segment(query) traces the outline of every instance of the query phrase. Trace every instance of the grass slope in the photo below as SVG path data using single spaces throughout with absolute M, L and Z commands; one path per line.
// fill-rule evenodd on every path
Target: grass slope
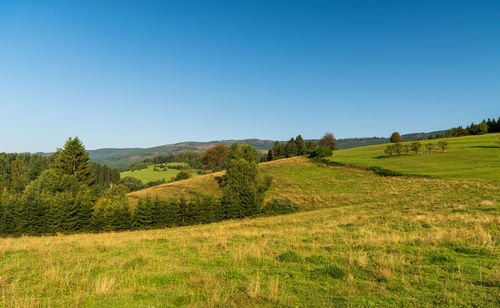
M 476 136 L 471 136 L 433 140 L 426 140 L 420 141 L 423 145 L 430 143 L 437 144 L 441 140 L 446 140 L 450 146 L 445 153 L 438 152 L 430 154 L 408 155 L 404 155 L 397 157 L 388 158 L 384 152 L 385 145 L 379 145 L 362 147 L 335 151 L 334 155 L 331 160 L 365 166 L 377 166 L 405 173 L 427 175 L 440 178 L 457 179 L 491 179 L 500 180 L 500 145 L 496 143 L 500 135 L 499 133 Z
M 471 180 L 467 181 L 413 178 L 383 178 L 366 171 L 341 167 L 320 167 L 303 157 L 263 164 L 263 171 L 276 177 L 269 195 L 287 195 L 307 206 L 333 207 L 291 215 L 243 220 L 161 230 L 31 238 L 0 239 L 0 306 L 11 307 L 64 306 L 94 307 L 233 306 L 434 306 L 438 305 L 496 307 L 500 304 L 500 191 L 496 182 Z M 164 186 L 169 193 L 173 186 L 177 192 L 202 187 L 217 194 L 212 174 Z
M 170 169 L 155 171 L 153 170 L 154 166 L 150 165 L 145 169 L 138 170 L 132 171 L 125 171 L 120 173 L 120 178 L 128 177 L 132 177 L 136 178 L 140 180 L 145 184 L 149 182 L 154 181 L 163 180 L 168 181 L 176 177 L 177 174 L 183 170 Z M 196 177 L 198 174 L 191 172 L 190 173 L 192 177 Z

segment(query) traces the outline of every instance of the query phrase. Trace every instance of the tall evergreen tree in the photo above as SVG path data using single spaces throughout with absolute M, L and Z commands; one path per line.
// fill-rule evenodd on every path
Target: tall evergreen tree
M 300 134 L 295 139 L 297 146 L 297 155 L 301 156 L 307 153 L 307 148 L 304 140 Z
M 55 169 L 63 175 L 72 176 L 79 182 L 89 185 L 93 183 L 95 179 L 91 171 L 91 166 L 89 160 L 89 155 L 82 143 L 77 137 L 73 138 L 69 138 L 66 142 L 64 148 L 58 152 L 56 160 L 54 165 Z
M 286 143 L 285 148 L 285 155 L 286 157 L 290 157 L 297 156 L 298 148 L 298 146 L 294 138 L 292 138 Z
M 279 141 L 275 141 L 272 148 L 273 158 L 274 159 L 280 159 L 285 157 L 285 151 L 284 147 Z

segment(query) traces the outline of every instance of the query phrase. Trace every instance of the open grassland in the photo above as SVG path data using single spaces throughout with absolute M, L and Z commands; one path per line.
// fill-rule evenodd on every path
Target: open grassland
M 305 202 L 312 198 L 335 207 L 283 216 L 228 221 L 206 225 L 159 230 L 98 234 L 0 239 L 0 306 L 9 307 L 118 307 L 209 306 L 371 306 L 457 306 L 496 307 L 500 304 L 500 190 L 492 182 L 425 179 L 381 178 L 367 172 L 339 167 L 324 167 L 310 180 L 305 163 L 302 170 L 267 170 L 275 173 L 282 172 L 283 179 L 273 184 L 275 194 L 293 194 L 295 199 Z
M 426 175 L 439 178 L 458 179 L 493 179 L 500 180 L 500 144 L 496 143 L 499 139 L 500 133 L 475 136 L 470 136 L 432 140 L 423 140 L 419 142 L 423 145 L 430 143 L 436 146 L 439 141 L 444 140 L 449 143 L 449 148 L 443 153 L 436 148 L 432 154 L 422 153 L 418 155 L 412 154 L 389 158 L 384 152 L 385 145 L 380 145 L 361 147 L 335 151 L 331 160 L 345 163 L 349 163 L 364 166 L 377 166 L 400 172 L 412 174 Z M 411 144 L 411 142 L 406 142 L 402 144 Z
M 183 170 L 171 169 L 166 169 L 168 168 L 162 169 L 158 168 L 158 170 L 154 172 L 154 165 L 150 165 L 145 169 L 138 170 L 132 171 L 125 171 L 120 173 L 120 178 L 128 177 L 132 177 L 136 178 L 140 180 L 145 184 L 149 182 L 155 181 L 159 181 L 163 180 L 168 181 L 176 177 L 178 173 Z M 198 174 L 194 172 L 189 172 L 189 170 L 185 170 L 193 177 L 197 176 Z M 173 166 L 182 165 L 182 163 L 173 163 Z

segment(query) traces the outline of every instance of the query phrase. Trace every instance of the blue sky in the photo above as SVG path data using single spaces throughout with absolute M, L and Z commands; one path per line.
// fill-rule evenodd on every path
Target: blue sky
M 160 1 L 0 1 L 0 152 L 53 151 L 70 136 L 80 136 L 88 149 L 107 147 L 145 147 L 190 140 L 203 141 L 239 138 L 287 139 L 300 133 L 306 138 L 317 138 L 329 130 L 338 137 L 387 136 L 395 130 L 405 133 L 438 130 L 500 115 L 500 1 Z

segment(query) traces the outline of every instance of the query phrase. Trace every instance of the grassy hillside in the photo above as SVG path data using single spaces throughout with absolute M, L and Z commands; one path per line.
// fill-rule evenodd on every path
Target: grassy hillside
M 385 145 L 379 145 L 355 148 L 335 151 L 334 155 L 330 160 L 366 166 L 377 166 L 405 173 L 427 175 L 440 178 L 457 179 L 493 179 L 500 180 L 500 145 L 496 143 L 500 134 L 489 134 L 478 136 L 471 136 L 433 140 L 427 140 L 419 141 L 423 144 L 431 143 L 436 144 L 441 140 L 446 140 L 450 146 L 443 154 L 438 150 L 433 154 L 405 155 L 389 158 L 384 152 Z
M 100 307 L 209 306 L 438 306 L 468 306 L 497 307 L 500 303 L 500 192 L 498 182 L 485 180 L 451 180 L 416 178 L 384 178 L 367 171 L 342 167 L 326 167 L 314 164 L 303 156 L 266 163 L 262 166 L 263 172 L 274 176 L 274 182 L 267 197 L 285 195 L 301 203 L 304 208 L 322 208 L 318 210 L 282 216 L 221 222 L 207 225 L 148 231 L 32 238 L 0 239 L 0 306 L 13 307 L 57 306 Z M 217 195 L 218 189 L 212 174 L 154 188 L 149 191 L 168 196 L 172 194 L 192 194 L 196 189 Z
M 171 169 L 159 169 L 158 171 L 154 171 L 154 165 L 150 165 L 145 169 L 138 170 L 132 171 L 125 171 L 120 173 L 120 178 L 127 177 L 132 177 L 136 178 L 140 180 L 145 184 L 149 182 L 163 180 L 168 181 L 176 177 L 177 174 L 183 170 Z M 194 172 L 189 172 L 192 178 L 198 176 L 198 174 Z

